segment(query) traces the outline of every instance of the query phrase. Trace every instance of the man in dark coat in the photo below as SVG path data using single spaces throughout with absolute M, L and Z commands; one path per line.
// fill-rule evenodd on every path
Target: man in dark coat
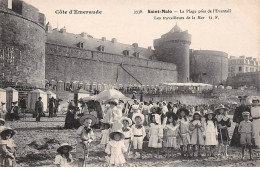
M 250 112 L 250 108 L 246 105 L 246 100 L 247 96 L 239 96 L 240 100 L 240 106 L 236 107 L 233 117 L 233 122 L 236 123 L 236 127 L 235 127 L 231 141 L 231 146 L 240 146 L 240 134 L 238 132 L 238 127 L 240 123 L 240 122 L 244 120 L 242 114 L 245 110 L 246 111 Z M 250 115 L 251 117 L 251 112 Z
M 38 100 L 37 102 L 36 100 L 35 107 L 36 121 L 39 122 L 40 122 L 41 115 L 43 114 L 43 102 L 41 101 L 42 99 L 42 97 L 39 97 Z
M 55 102 L 53 97 L 51 98 L 50 99 L 48 104 L 49 112 L 49 118 L 52 117 L 53 117 L 55 107 L 55 103 L 53 102 Z

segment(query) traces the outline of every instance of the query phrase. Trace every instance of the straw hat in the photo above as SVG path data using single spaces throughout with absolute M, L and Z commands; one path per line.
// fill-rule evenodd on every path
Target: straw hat
M 246 100 L 248 96 L 239 96 L 237 97 L 241 100 Z
M 251 114 L 247 111 L 246 111 L 241 114 L 244 116 L 249 116 Z
M 189 114 L 189 110 L 185 108 L 181 108 L 177 110 L 177 115 L 180 115 L 181 111 L 185 111 L 184 112 L 187 117 Z
M 2 118 L 0 118 L 0 122 L 6 123 L 4 122 L 6 121 Z
M 144 121 L 144 115 L 140 113 L 137 113 L 133 115 L 132 120 L 135 124 L 136 123 L 135 120 L 136 117 L 140 117 L 141 119 L 141 125 Z
M 66 147 L 67 147 L 69 151 L 69 152 L 73 149 L 72 146 L 67 143 L 62 143 L 64 144 L 61 144 L 59 148 L 58 147 L 57 152 L 61 152 L 65 146 Z
M 132 120 L 130 118 L 126 117 L 123 117 L 121 118 L 121 122 L 123 125 L 123 121 L 128 121 L 130 127 L 132 124 Z
M 204 117 L 208 117 L 209 114 L 212 114 L 214 118 L 216 116 L 214 112 L 215 111 L 209 110 L 208 110 L 206 114 L 205 113 Z
M 194 120 L 195 115 L 197 115 L 201 118 L 202 117 L 199 111 L 195 111 L 193 114 L 193 118 Z
M 178 120 L 178 118 L 177 114 L 176 114 L 172 112 L 167 112 L 166 115 L 167 119 L 171 118 L 172 116 L 173 120 Z
M 11 138 L 14 137 L 12 136 L 16 134 L 16 131 L 9 127 L 5 127 L 5 129 L 0 133 L 1 137 L 2 137 L 7 134 L 10 133 L 11 134 Z
M 84 121 L 87 119 L 91 119 L 92 120 L 91 125 L 92 126 L 96 123 L 97 119 L 96 117 L 90 114 L 85 114 L 87 115 L 82 116 L 79 121 L 80 121 L 80 124 L 83 125 Z
M 113 133 L 112 131 L 109 135 L 110 139 L 114 140 L 114 136 L 115 134 L 119 134 L 120 136 L 120 140 L 123 140 L 125 138 L 124 134 L 120 131 L 114 131 Z
M 153 105 L 150 110 L 153 111 L 151 110 L 156 109 L 157 111 L 158 107 L 157 105 Z
M 253 96 L 252 98 L 252 102 L 257 101 L 259 102 L 260 100 L 258 96 Z

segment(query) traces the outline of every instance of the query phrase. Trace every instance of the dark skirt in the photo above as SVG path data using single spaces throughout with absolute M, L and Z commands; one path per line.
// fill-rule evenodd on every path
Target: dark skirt
M 238 131 L 238 127 L 235 127 L 231 141 L 231 144 L 229 145 L 234 146 L 240 146 L 240 133 Z
M 218 129 L 218 140 L 221 145 L 222 141 L 224 144 L 229 144 L 230 139 L 229 134 L 227 129 Z

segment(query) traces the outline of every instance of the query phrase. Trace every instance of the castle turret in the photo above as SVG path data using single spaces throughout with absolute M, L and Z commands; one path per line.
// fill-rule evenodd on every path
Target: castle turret
M 29 83 L 39 88 L 45 87 L 45 36 L 46 36 L 44 27 L 45 23 L 45 15 L 40 13 L 38 9 L 25 2 L 21 0 L 0 0 L 0 63 L 0 67 L 1 73 L 0 78 L 8 81 Z
M 157 39 L 154 40 L 154 47 L 156 52 L 157 58 L 157 59 L 161 61 L 173 63 L 177 65 L 178 77 L 178 82 L 187 82 L 190 80 L 189 75 L 189 64 L 190 66 L 189 59 L 189 47 L 191 43 L 191 35 L 187 32 L 189 31 L 182 31 L 180 27 L 176 24 L 169 32 L 161 36 L 161 38 Z

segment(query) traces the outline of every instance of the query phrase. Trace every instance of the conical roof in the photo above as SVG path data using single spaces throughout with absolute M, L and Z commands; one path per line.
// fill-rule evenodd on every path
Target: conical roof
M 176 25 L 169 31 L 172 32 L 182 32 L 181 28 L 177 25 L 177 22 Z

